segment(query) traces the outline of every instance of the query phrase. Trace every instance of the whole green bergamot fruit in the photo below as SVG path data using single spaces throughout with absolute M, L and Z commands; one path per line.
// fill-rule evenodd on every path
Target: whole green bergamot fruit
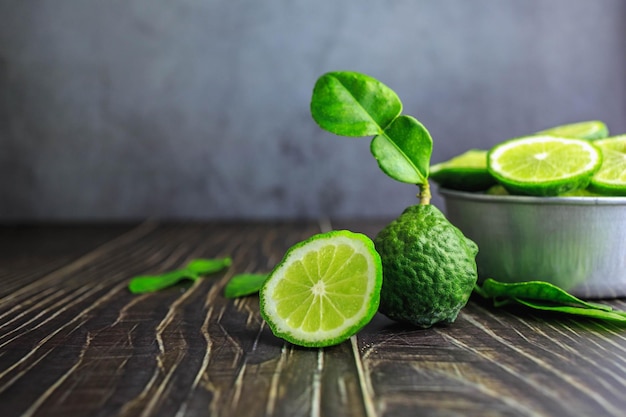
M 474 242 L 464 236 L 460 230 L 451 224 L 435 206 L 427 204 L 410 206 L 397 218 L 380 231 L 374 240 L 375 246 L 381 257 L 383 269 L 383 279 L 379 311 L 391 319 L 424 328 L 429 327 L 436 323 L 453 323 L 459 312 L 466 304 L 477 280 L 477 272 L 475 260 L 478 248 Z

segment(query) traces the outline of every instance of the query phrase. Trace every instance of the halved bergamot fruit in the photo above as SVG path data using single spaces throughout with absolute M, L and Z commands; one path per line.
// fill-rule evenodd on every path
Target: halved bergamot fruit
M 315 235 L 289 249 L 282 260 L 274 269 L 260 290 L 260 307 L 262 315 L 275 335 L 297 345 L 309 347 L 321 347 L 339 344 L 355 334 L 370 321 L 378 310 L 382 280 L 382 267 L 380 258 L 371 239 L 364 235 L 345 230 L 340 230 Z

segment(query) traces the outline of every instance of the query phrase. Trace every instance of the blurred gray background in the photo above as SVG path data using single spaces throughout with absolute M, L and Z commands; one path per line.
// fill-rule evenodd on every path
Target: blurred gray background
M 358 70 L 380 79 L 396 91 L 404 103 L 404 113 L 415 116 L 426 125 L 434 138 L 433 164 L 472 148 L 487 148 L 507 138 L 574 121 L 601 119 L 615 134 L 626 132 L 626 2 L 622 0 L 353 0 L 100 0 L 0 0 L 0 221 L 77 220 L 283 218 L 354 218 L 395 216 L 415 200 L 416 187 L 395 182 L 380 172 L 369 152 L 369 139 L 339 138 L 319 129 L 309 115 L 309 100 L 315 80 L 327 70 Z

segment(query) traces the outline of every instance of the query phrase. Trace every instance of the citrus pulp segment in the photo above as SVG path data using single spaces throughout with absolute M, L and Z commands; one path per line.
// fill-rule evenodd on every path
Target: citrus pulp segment
M 602 167 L 595 173 L 591 180 L 590 188 L 602 194 L 621 196 L 626 195 L 626 134 L 599 140 L 593 143 L 599 147 L 603 155 Z
M 478 191 L 485 190 L 496 182 L 487 169 L 487 150 L 471 149 L 446 161 L 431 166 L 429 176 L 434 181 L 441 187 L 466 191 Z
M 561 125 L 537 132 L 540 135 L 550 135 L 560 137 L 575 138 L 593 140 L 605 138 L 608 136 L 609 132 L 605 123 L 597 120 L 590 121 L 586 121 Z
M 488 170 L 509 192 L 523 194 L 545 196 L 555 196 L 573 190 L 584 188 L 589 184 L 592 175 L 599 169 L 602 162 L 602 156 L 598 148 L 588 141 L 583 139 L 564 138 L 545 135 L 538 135 L 512 139 L 495 146 L 488 153 Z
M 373 243 L 366 235 L 343 230 L 319 234 L 295 245 L 289 249 L 282 260 L 273 270 L 260 291 L 260 306 L 262 315 L 275 335 L 297 345 L 312 347 L 322 347 L 340 343 L 356 333 L 371 320 L 378 308 L 382 281 L 382 265 Z

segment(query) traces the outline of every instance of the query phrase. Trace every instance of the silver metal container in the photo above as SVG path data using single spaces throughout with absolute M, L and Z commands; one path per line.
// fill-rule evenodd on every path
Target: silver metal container
M 582 298 L 610 298 L 626 296 L 626 197 L 539 197 L 490 195 L 441 189 L 438 191 L 444 198 L 446 214 L 449 220 L 478 245 L 477 266 L 480 280 L 490 277 L 503 282 L 538 280 L 550 282 Z

